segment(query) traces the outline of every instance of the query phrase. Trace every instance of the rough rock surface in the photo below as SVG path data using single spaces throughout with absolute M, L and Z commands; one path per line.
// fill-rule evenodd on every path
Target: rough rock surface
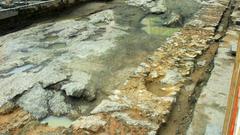
M 163 26 L 173 27 L 182 26 L 183 22 L 183 17 L 182 19 L 181 15 L 177 14 L 173 12 L 168 16 L 170 16 L 167 22 L 164 23 Z
M 9 113 L 14 110 L 16 106 L 13 102 L 10 101 L 6 103 L 0 108 L 0 115 L 4 115 Z
M 128 105 L 126 104 L 121 104 L 117 102 L 113 102 L 108 100 L 103 100 L 95 109 L 91 111 L 91 114 L 94 114 L 104 112 L 108 112 L 121 110 L 129 108 L 128 107 Z
M 33 120 L 33 117 L 28 113 L 19 108 L 18 108 L 14 110 L 10 113 L 8 113 L 8 117 L 5 116 L 7 115 L 1 115 L 0 118 L 1 119 L 0 124 L 1 125 L 0 128 L 0 134 L 4 134 L 3 135 L 7 134 L 11 134 L 11 131 L 18 128 L 21 128 L 28 123 Z
M 70 105 L 65 102 L 65 98 L 62 94 L 61 92 L 55 92 L 54 94 L 53 92 L 53 97 L 50 99 L 48 105 L 49 103 L 49 107 L 50 109 L 53 113 L 53 114 L 58 116 L 63 115 L 69 113 L 71 109 L 71 105 Z
M 101 117 L 97 116 L 87 116 L 83 117 L 75 121 L 72 125 L 72 126 L 74 130 L 78 130 L 78 128 L 88 129 L 90 131 L 97 132 L 101 127 L 105 126 L 107 122 L 103 120 L 102 119 Z
M 0 125 L 0 134 L 3 135 L 30 135 L 49 134 L 59 135 L 66 134 L 72 134 L 70 130 L 63 128 L 51 128 L 46 125 L 41 125 L 37 120 L 33 118 L 31 114 L 27 112 L 20 108 L 16 107 L 17 108 L 13 110 L 7 114 L 3 115 L 0 115 L 0 120 L 1 118 Z
M 148 10 L 152 13 L 162 13 L 166 12 L 167 9 L 165 5 L 164 4 L 164 0 L 155 0 L 157 1 L 153 0 L 127 0 L 127 3 L 130 5 L 141 7 L 146 10 Z
M 52 94 L 50 91 L 46 91 L 42 88 L 40 84 L 36 84 L 32 89 L 27 92 L 22 96 L 21 96 L 17 102 L 17 104 L 25 110 L 29 112 L 35 117 L 38 119 L 40 119 L 46 117 L 48 114 L 48 100 L 51 98 Z
M 37 25 L 24 30 L 19 31 L 0 37 L 0 57 L 1 61 L 0 70 L 0 87 L 3 87 L 0 91 L 0 107 L 2 106 L 10 100 L 15 100 L 15 98 L 20 97 L 18 104 L 38 118 L 44 118 L 48 113 L 48 100 L 51 106 L 51 111 L 58 115 L 69 112 L 69 107 L 63 101 L 63 97 L 57 94 L 50 101 L 51 94 L 50 90 L 54 91 L 63 90 L 66 92 L 66 96 L 81 98 L 85 100 L 91 101 L 96 98 L 96 92 L 97 88 L 94 86 L 88 88 L 88 83 L 90 82 L 92 73 L 98 71 L 103 70 L 104 67 L 97 61 L 91 61 L 96 57 L 102 56 L 110 49 L 116 46 L 115 38 L 126 33 L 115 26 L 113 10 L 105 10 L 89 15 L 85 20 L 69 19 L 53 22 L 49 22 Z M 89 63 L 93 63 L 94 66 L 89 67 Z M 35 86 L 39 83 L 42 85 Z M 36 108 L 40 106 L 40 110 Z M 36 104 L 29 103 L 31 102 L 36 103 Z M 59 109 L 62 107 L 63 111 Z M 34 98 L 38 98 L 35 101 Z
M 161 83 L 165 84 L 169 84 L 174 85 L 178 83 L 180 81 L 182 81 L 182 75 L 175 69 L 171 70 L 169 70 L 167 71 L 165 76 L 161 81 Z
M 73 73 L 72 77 L 70 79 L 71 82 L 66 84 L 61 87 L 61 89 L 65 91 L 68 96 L 80 97 L 84 94 L 84 90 L 85 91 L 88 89 L 87 86 L 89 84 L 90 78 L 89 74 L 82 72 L 76 72 L 78 73 Z

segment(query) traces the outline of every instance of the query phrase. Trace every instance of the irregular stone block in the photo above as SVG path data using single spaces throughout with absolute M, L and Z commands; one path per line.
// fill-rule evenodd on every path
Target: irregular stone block
M 58 116 L 69 113 L 71 109 L 71 105 L 70 105 L 65 102 L 65 97 L 60 93 L 62 92 L 56 92 L 52 95 L 54 96 L 49 100 L 49 106 L 50 110 L 54 113 L 53 114 Z
M 167 71 L 165 76 L 161 81 L 161 83 L 165 84 L 169 84 L 174 85 L 178 83 L 183 79 L 181 74 L 176 70 L 178 69 L 172 69 L 174 70 L 169 70 Z
M 41 119 L 47 116 L 48 114 L 48 101 L 51 97 L 52 96 L 52 92 L 44 90 L 41 86 L 40 84 L 36 84 L 33 88 L 20 97 L 18 101 L 17 100 L 17 104 L 25 110 L 29 112 L 35 117 L 38 119 Z
M 91 114 L 94 114 L 104 112 L 110 112 L 123 110 L 128 108 L 129 106 L 126 104 L 116 102 L 108 100 L 104 100 L 93 110 L 92 110 Z
M 99 129 L 107 124 L 107 122 L 103 120 L 102 120 L 100 116 L 84 116 L 86 117 L 82 117 L 77 120 L 73 122 L 72 126 L 74 130 L 83 129 L 84 129 L 95 132 L 99 130 Z

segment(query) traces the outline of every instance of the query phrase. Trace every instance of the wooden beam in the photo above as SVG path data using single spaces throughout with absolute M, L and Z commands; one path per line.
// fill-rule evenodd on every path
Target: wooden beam
M 234 130 L 233 127 L 235 123 L 237 113 L 236 106 L 238 109 L 238 97 L 240 82 L 240 38 L 239 36 L 237 49 L 236 56 L 233 73 L 231 82 L 230 91 L 229 91 L 227 107 L 225 115 L 225 119 L 223 127 L 223 135 L 232 135 L 232 130 Z

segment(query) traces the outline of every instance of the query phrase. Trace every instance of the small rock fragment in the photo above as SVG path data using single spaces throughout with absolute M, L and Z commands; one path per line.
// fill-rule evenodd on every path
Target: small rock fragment
M 54 97 L 50 99 L 49 102 L 49 106 L 50 110 L 54 113 L 53 114 L 58 116 L 69 113 L 71 108 L 71 105 L 67 105 L 69 104 L 65 103 L 65 100 L 64 102 L 65 98 L 62 94 L 61 96 L 61 92 L 55 92 L 53 96 Z
M 86 117 L 82 117 L 77 120 L 73 122 L 72 126 L 74 130 L 82 129 L 86 129 L 90 131 L 96 132 L 107 123 L 106 121 L 102 120 L 100 116 L 84 116 Z
M 161 83 L 166 84 L 174 85 L 178 83 L 178 82 L 182 80 L 182 75 L 176 70 L 178 69 L 172 69 L 174 70 L 169 70 L 167 71 L 165 76 L 161 81 Z
M 158 77 L 159 76 L 158 72 L 154 70 L 155 71 L 150 72 L 150 77 L 153 79 Z
M 68 83 L 64 85 L 63 85 L 61 89 L 65 91 L 66 93 L 66 95 L 76 97 L 82 97 L 82 96 L 85 90 L 86 92 L 87 90 L 87 86 L 89 83 L 91 77 L 90 76 L 90 75 L 84 72 L 79 72 L 77 73 L 77 77 L 75 77 L 76 75 L 72 75 L 72 78 L 69 80 L 74 81 L 69 83 Z
M 197 64 L 199 67 L 202 67 L 206 65 L 206 60 L 202 60 L 204 61 L 198 61 Z
M 8 114 L 9 113 L 14 110 L 15 106 L 16 107 L 14 103 L 10 101 L 9 101 L 6 103 L 1 107 L 0 108 L 0 115 Z
M 126 109 L 129 107 L 127 104 L 120 103 L 108 100 L 104 100 L 90 113 L 93 114 L 94 114 L 102 112 L 107 112 L 118 111 Z

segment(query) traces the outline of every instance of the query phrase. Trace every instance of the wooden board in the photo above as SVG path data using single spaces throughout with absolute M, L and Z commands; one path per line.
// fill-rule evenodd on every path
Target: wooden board
M 236 55 L 236 59 L 235 61 L 233 73 L 231 82 L 230 91 L 229 91 L 227 107 L 226 111 L 224 124 L 223 131 L 223 135 L 232 135 L 234 130 L 233 127 L 234 127 L 237 114 L 238 102 L 237 104 L 238 98 L 239 89 L 240 83 L 240 39 L 239 37 L 237 51 Z

